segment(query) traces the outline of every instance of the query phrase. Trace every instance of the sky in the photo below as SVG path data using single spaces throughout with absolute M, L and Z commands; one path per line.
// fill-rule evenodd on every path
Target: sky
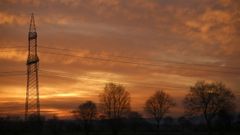
M 34 13 L 38 36 L 38 54 L 40 59 L 39 72 L 40 97 L 41 113 L 50 116 L 56 115 L 62 118 L 71 118 L 73 110 L 84 101 L 89 100 L 99 103 L 99 95 L 103 90 L 106 83 L 112 82 L 122 84 L 131 95 L 131 102 L 132 110 L 144 114 L 144 104 L 148 97 L 158 90 L 163 90 L 173 97 L 177 104 L 168 115 L 173 116 L 181 116 L 184 112 L 182 102 L 183 98 L 189 91 L 189 87 L 194 85 L 199 80 L 210 82 L 221 81 L 236 94 L 236 102 L 240 102 L 240 30 L 240 0 L 234 0 L 0 0 L 0 72 L 26 71 L 26 66 L 28 39 L 28 33 L 31 13 Z M 26 86 L 26 75 L 0 75 L 0 115 L 24 115 L 24 109 Z M 238 103 L 236 108 L 240 111 L 240 107 Z

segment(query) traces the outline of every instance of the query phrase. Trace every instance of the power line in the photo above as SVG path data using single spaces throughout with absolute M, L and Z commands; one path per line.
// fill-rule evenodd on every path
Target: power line
M 60 53 L 50 52 L 44 51 L 40 51 L 40 53 L 56 55 L 61 55 L 71 57 L 77 57 L 82 59 L 86 59 L 101 61 L 109 62 L 120 63 L 135 65 L 140 66 L 145 68 L 154 67 L 161 67 L 159 68 L 168 67 L 175 68 L 179 70 L 194 70 L 204 72 L 214 72 L 227 74 L 236 75 L 240 74 L 240 72 L 236 71 L 228 71 L 230 70 L 224 71 L 209 69 L 199 69 L 199 66 L 198 68 L 197 66 L 198 69 L 197 69 L 193 67 L 180 67 L 168 65 L 162 65 L 149 63 L 145 63 L 135 62 L 123 60 L 117 60 L 106 58 L 102 58 L 86 56 L 81 56 L 72 54 Z
M 26 46 L 1 46 L 0 48 L 8 49 L 17 48 L 26 48 Z
M 7 73 L 5 74 L 12 73 L 22 73 L 26 71 L 6 71 L 4 72 L 0 72 L 0 74 L 2 74 Z
M 122 58 L 129 59 L 141 60 L 154 61 L 164 63 L 177 64 L 195 66 L 204 66 L 211 67 L 226 68 L 239 69 L 240 71 L 240 67 L 224 66 L 213 65 L 205 64 L 189 63 L 181 62 L 173 61 L 169 61 L 157 59 L 151 59 L 139 57 L 131 57 L 127 56 L 113 55 L 107 54 L 109 55 L 104 54 L 100 54 L 108 57 Z M 40 48 L 45 48 L 47 49 L 60 50 L 74 52 L 78 52 L 78 51 L 70 49 L 62 48 L 49 47 L 45 46 L 40 46 Z
M 149 68 L 149 66 L 154 67 L 167 67 L 176 68 L 182 70 L 189 70 L 187 69 L 193 70 L 193 69 L 198 71 L 207 72 L 215 72 L 236 75 L 240 74 L 240 72 L 233 71 L 233 72 L 228 70 L 228 71 L 213 70 L 211 69 L 212 70 L 206 69 L 199 69 L 199 66 L 198 69 L 191 67 L 192 68 L 188 67 L 183 68 L 179 67 L 174 66 L 176 67 L 174 67 L 170 65 L 163 65 L 148 63 L 144 63 L 136 62 L 121 60 L 117 60 L 106 58 L 93 57 L 87 56 L 81 56 L 72 54 L 60 53 L 50 52 L 44 51 L 40 51 L 40 53 L 50 54 L 55 55 L 61 55 L 71 57 L 76 57 L 84 59 L 97 60 L 97 61 L 114 62 L 128 64 L 130 64 L 140 66 L 144 66 L 145 68 Z M 65 50 L 64 48 L 63 50 Z M 182 64 L 183 66 L 183 63 Z
M 76 76 L 76 74 L 69 73 L 63 72 L 65 73 L 61 72 L 63 73 L 58 73 L 53 71 L 47 70 L 43 69 L 45 70 L 39 70 L 42 72 L 53 73 L 54 75 L 58 75 L 60 77 L 65 77 L 74 79 L 79 78 L 79 76 Z M 99 77 L 87 75 L 81 75 L 80 77 L 89 78 L 102 79 L 103 79 L 103 77 Z M 116 80 L 116 78 L 110 78 L 105 76 L 105 78 L 112 80 Z M 131 82 L 138 83 L 140 82 L 135 82 L 135 81 L 128 80 L 127 82 Z M 150 83 L 146 83 L 142 82 L 141 83 L 145 84 L 149 84 Z M 151 84 L 154 85 L 159 85 L 157 84 Z
M 7 76 L 17 76 L 26 75 L 26 72 L 24 71 L 7 71 L 5 72 L 0 72 L 0 76 L 4 77 Z
M 77 80 L 80 79 L 85 80 L 89 80 L 97 82 L 101 82 L 105 83 L 112 82 L 120 82 L 118 81 L 113 81 L 118 79 L 108 78 L 106 78 L 112 80 L 110 81 L 103 81 L 99 79 L 104 79 L 99 77 L 86 75 L 78 77 L 73 77 L 77 75 L 75 75 L 70 73 L 61 73 L 61 74 L 53 72 L 54 71 L 44 70 L 39 70 L 40 72 L 40 77 L 57 77 L 67 79 Z M 163 85 L 159 83 L 158 84 L 152 83 L 147 83 L 135 81 L 129 80 L 125 81 L 127 82 L 124 82 L 120 81 L 121 84 L 125 84 L 128 85 L 130 83 L 134 85 L 145 87 L 152 88 L 161 89 L 159 88 L 170 89 L 185 89 L 185 87 L 169 86 Z M 23 71 L 16 71 L 18 72 L 13 71 L 11 72 L 0 72 L 0 77 L 3 76 L 26 76 L 27 74 Z M 53 74 L 43 74 L 43 72 L 51 73 Z M 6 74 L 1 74 L 4 73 Z M 162 83 L 164 83 L 163 81 Z
M 186 87 L 169 86 L 158 84 L 148 83 L 139 82 L 127 80 L 126 82 L 120 82 L 120 84 L 125 84 L 127 85 L 131 83 L 132 84 L 136 86 L 148 87 L 148 88 L 163 89 L 161 88 L 168 89 L 186 89 Z M 40 72 L 40 76 L 45 77 L 58 77 L 68 79 L 76 80 L 80 79 L 85 80 L 89 80 L 97 82 L 109 83 L 110 82 L 117 82 L 115 81 L 105 81 L 99 80 L 93 77 L 85 76 L 81 77 L 77 77 L 78 79 L 75 78 L 70 76 L 65 75 L 53 74 L 41 74 Z
M 23 49 L 14 49 L 14 51 L 20 52 L 24 52 L 27 53 L 27 50 Z M 0 50 L 0 52 L 12 52 L 13 50 L 9 50 L 3 49 L 5 50 Z
M 240 70 L 240 67 L 226 66 L 213 65 L 205 64 L 191 63 L 179 62 L 175 61 L 171 61 L 156 59 L 151 59 L 139 57 L 131 57 L 127 56 L 113 55 L 107 54 L 109 55 L 104 54 L 100 54 L 106 57 L 122 58 L 126 59 L 139 60 L 152 61 L 164 63 L 171 64 L 185 65 L 194 66 L 212 67 L 223 68 L 228 68 L 238 70 Z M 59 48 L 44 46 L 39 46 L 39 48 L 41 48 L 55 50 L 67 51 L 72 52 L 78 52 L 78 51 L 70 49 L 63 48 Z M 14 46 L 17 47 L 25 47 L 23 46 Z M 13 48 L 15 47 L 11 47 L 9 48 Z
M 147 68 L 152 67 L 167 67 L 167 66 L 169 67 L 168 65 L 162 65 L 146 63 L 133 62 L 129 61 L 117 60 L 102 58 L 93 57 L 85 56 L 74 55 L 72 54 L 58 53 L 43 51 L 39 51 L 40 53 L 56 55 L 60 55 L 72 57 L 77 57 L 83 59 L 88 59 L 98 61 L 112 62 L 119 63 L 130 64 L 140 66 Z M 229 74 L 236 75 L 240 74 L 240 72 L 236 72 L 224 71 L 214 70 L 198 69 L 194 69 L 197 71 L 210 72 L 225 73 Z M 188 70 L 188 69 L 192 70 L 193 68 L 186 67 L 184 68 L 178 67 L 174 67 L 179 69 L 182 70 Z M 173 66 L 170 66 L 170 68 L 171 67 Z
M 9 76 L 9 77 L 16 76 L 22 76 L 27 74 L 0 74 L 0 77 L 4 77 Z

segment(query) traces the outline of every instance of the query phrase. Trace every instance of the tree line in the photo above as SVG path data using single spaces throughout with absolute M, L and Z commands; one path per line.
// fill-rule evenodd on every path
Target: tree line
M 130 125 L 127 127 L 131 129 L 135 134 L 139 127 L 142 128 L 159 133 L 164 129 L 169 128 L 169 131 L 176 129 L 173 125 L 173 118 L 168 116 L 167 116 L 173 107 L 177 106 L 176 102 L 173 97 L 163 90 L 158 90 L 146 100 L 144 108 L 147 117 L 145 118 L 138 112 L 131 110 L 131 98 L 130 94 L 123 85 L 114 83 L 107 83 L 104 88 L 104 89 L 99 95 L 99 105 L 90 100 L 82 103 L 72 112 L 73 114 L 75 126 L 69 126 L 76 129 L 81 127 L 86 135 L 88 135 L 94 132 L 97 126 L 103 129 L 105 127 L 115 135 L 119 134 L 123 130 L 124 125 Z M 234 93 L 221 82 L 208 83 L 204 81 L 199 81 L 192 86 L 182 101 L 185 112 L 183 116 L 178 119 L 178 124 L 181 131 L 187 128 L 191 128 L 194 122 L 191 121 L 194 119 L 203 119 L 204 121 L 202 125 L 207 132 L 210 133 L 215 129 L 215 125 L 219 125 L 221 123 L 220 127 L 229 127 L 234 119 L 233 114 L 235 113 L 236 103 Z M 60 126 L 60 120 L 56 117 L 55 117 L 47 121 L 47 124 L 53 133 L 60 134 L 60 129 L 65 128 L 69 124 L 64 123 L 65 126 Z M 32 128 L 36 125 L 35 127 L 43 127 L 43 122 L 36 123 L 34 116 L 28 120 L 27 125 Z M 0 120 L 0 125 L 4 124 L 1 119 Z M 240 124 L 240 116 L 238 122 Z
M 234 112 L 235 104 L 235 97 L 232 91 L 228 88 L 221 82 L 207 83 L 203 81 L 200 81 L 190 88 L 190 90 L 183 100 L 183 103 L 185 112 L 185 116 L 203 116 L 206 124 L 209 130 L 211 130 L 212 123 L 215 118 L 222 113 L 224 115 Z M 102 115 L 108 120 L 108 123 L 111 127 L 113 134 L 117 134 L 121 126 L 121 119 L 129 117 L 142 117 L 139 113 L 135 112 L 131 112 L 130 101 L 131 101 L 129 92 L 120 84 L 108 83 L 105 87 L 103 92 L 99 95 L 100 101 L 100 107 Z M 160 128 L 160 124 L 162 120 L 170 111 L 172 107 L 176 106 L 175 100 L 166 92 L 162 90 L 158 90 L 150 97 L 146 100 L 144 109 L 149 118 L 153 118 L 155 120 L 155 124 L 158 130 Z M 82 120 L 87 134 L 91 128 L 93 120 L 97 118 L 97 107 L 95 103 L 91 101 L 87 101 L 79 105 L 78 109 L 74 112 L 75 116 L 78 120 Z

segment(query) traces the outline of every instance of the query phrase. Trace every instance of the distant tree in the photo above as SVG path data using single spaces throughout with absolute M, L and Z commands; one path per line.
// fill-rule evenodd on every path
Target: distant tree
M 192 125 L 191 121 L 184 116 L 180 116 L 182 117 L 179 117 L 177 121 L 178 121 L 178 123 L 180 126 L 182 130 L 186 130 L 184 129 L 192 127 Z
M 130 125 L 130 127 L 135 134 L 137 130 L 137 129 L 143 125 L 144 123 L 145 125 L 145 121 L 140 113 L 134 111 L 130 111 L 132 112 L 129 112 L 128 116 L 128 120 Z
M 117 134 L 120 126 L 121 119 L 126 116 L 130 110 L 130 95 L 125 89 L 122 85 L 112 83 L 108 83 L 105 87 L 103 93 L 100 94 L 100 104 L 103 111 L 109 121 L 113 131 L 113 134 Z
M 8 115 L 5 117 L 0 117 L 0 133 L 1 135 L 4 134 L 2 135 L 9 134 L 9 135 L 14 134 L 12 135 L 18 134 L 25 131 L 25 128 L 23 120 L 22 121 L 21 117 L 12 115 Z
M 234 110 L 235 102 L 234 104 L 235 97 L 231 90 L 227 88 L 226 87 L 223 83 L 207 83 L 203 81 L 199 81 L 194 86 L 190 88 L 190 91 L 186 96 L 183 102 L 186 114 L 190 116 L 199 115 L 203 115 L 209 129 L 211 126 L 211 124 L 214 118 L 223 110 L 233 111 Z
M 96 117 L 97 112 L 97 108 L 95 103 L 91 101 L 87 101 L 79 105 L 78 109 L 75 111 L 74 112 L 75 117 L 77 120 L 81 120 L 83 123 L 84 128 L 86 135 L 88 135 L 90 131 L 90 129 L 92 126 L 93 121 Z
M 237 114 L 236 123 L 240 125 L 240 113 Z
M 154 118 L 157 124 L 157 128 L 159 129 L 160 127 L 160 123 L 162 119 L 169 111 L 171 107 L 175 106 L 175 104 L 174 100 L 171 98 L 172 97 L 163 91 L 161 90 L 159 91 L 158 91 L 146 101 L 145 106 L 145 111 Z
M 168 117 L 164 117 L 163 120 L 164 125 L 168 127 L 172 126 L 174 123 L 174 119 L 170 116 L 166 116 Z
M 59 118 L 55 115 L 50 119 L 48 120 L 48 124 L 49 128 L 52 133 L 52 134 L 56 135 L 60 134 L 61 130 L 61 124 Z
M 231 109 L 230 111 L 226 109 L 222 110 L 220 110 L 217 115 L 217 120 L 215 121 L 219 128 L 221 128 L 223 130 L 227 130 L 231 128 L 234 118 L 234 112 L 231 112 Z
M 25 120 L 26 128 L 29 132 L 35 132 L 37 134 L 41 134 L 45 120 L 45 117 L 44 116 L 40 116 L 33 114 L 29 116 L 28 117 L 26 121 Z

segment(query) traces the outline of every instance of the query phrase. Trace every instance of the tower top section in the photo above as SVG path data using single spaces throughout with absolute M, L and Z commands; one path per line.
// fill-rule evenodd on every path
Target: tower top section
M 37 35 L 35 23 L 34 14 L 32 13 L 31 15 L 30 24 L 28 38 L 30 40 L 37 39 Z
M 36 32 L 36 28 L 35 23 L 34 14 L 32 12 L 30 22 L 29 32 Z
M 35 24 L 34 16 L 35 15 L 31 14 L 30 24 L 29 28 L 28 37 L 28 44 L 29 42 L 28 49 L 28 56 L 27 65 L 32 65 L 30 64 L 38 63 L 39 61 L 39 59 L 37 55 L 37 34 Z

